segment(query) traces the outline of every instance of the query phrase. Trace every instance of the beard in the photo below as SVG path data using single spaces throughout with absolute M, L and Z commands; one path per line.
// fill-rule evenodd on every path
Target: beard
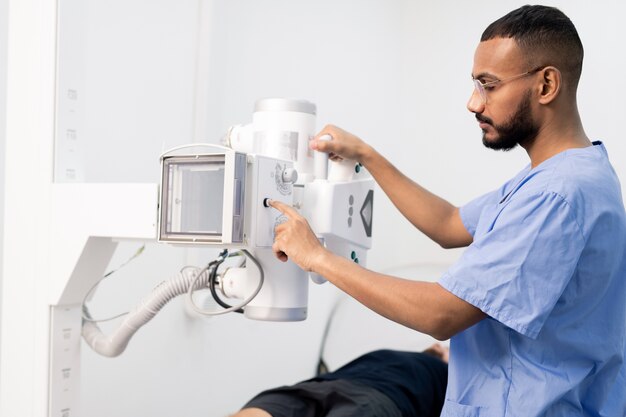
M 494 140 L 488 140 L 484 131 L 482 140 L 485 147 L 496 150 L 508 151 L 513 149 L 518 145 L 529 145 L 536 137 L 540 128 L 536 125 L 531 113 L 531 92 L 527 91 L 516 111 L 507 122 L 501 125 L 495 125 L 491 119 L 476 113 L 476 119 L 482 122 L 491 124 L 499 136 Z

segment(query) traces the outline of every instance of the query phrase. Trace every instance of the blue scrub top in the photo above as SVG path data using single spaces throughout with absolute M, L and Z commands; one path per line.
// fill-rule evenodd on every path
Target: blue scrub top
M 439 283 L 449 291 L 485 312 L 489 317 L 452 338 L 448 387 L 442 416 L 468 417 L 597 416 L 626 416 L 626 392 L 623 363 L 626 343 L 626 219 L 620 185 L 602 143 L 596 142 L 592 147 L 566 150 L 530 170 L 529 166 L 499 189 L 480 197 L 461 208 L 461 218 L 474 240 L 458 262 L 445 273 Z

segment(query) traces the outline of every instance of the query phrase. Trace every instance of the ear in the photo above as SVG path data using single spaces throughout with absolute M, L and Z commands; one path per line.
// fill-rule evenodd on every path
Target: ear
M 540 87 L 541 88 L 539 100 L 540 104 L 549 104 L 557 98 L 561 90 L 562 84 L 562 76 L 560 71 L 556 67 L 548 66 L 539 72 L 542 77 Z

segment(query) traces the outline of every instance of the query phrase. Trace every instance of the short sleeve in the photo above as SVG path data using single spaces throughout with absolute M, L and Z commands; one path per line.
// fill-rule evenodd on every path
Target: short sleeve
M 501 192 L 497 190 L 483 195 L 471 201 L 460 208 L 460 214 L 463 224 L 468 232 L 473 236 L 475 235 L 476 227 L 483 209 L 487 205 L 497 203 Z
M 519 195 L 503 204 L 490 204 L 483 207 L 474 231 L 474 241 L 466 250 L 459 261 L 444 274 L 439 283 L 452 293 L 477 307 L 496 320 L 524 335 L 535 338 L 573 275 L 584 245 L 584 239 L 572 208 L 560 195 L 549 191 L 537 194 Z
M 513 185 L 519 185 L 521 179 L 525 177 L 529 170 L 529 167 L 527 167 L 498 189 L 487 193 L 474 199 L 460 208 L 460 213 L 461 219 L 467 231 L 473 236 L 475 235 L 476 228 L 483 209 L 487 206 L 499 203 L 504 196 L 512 191 Z

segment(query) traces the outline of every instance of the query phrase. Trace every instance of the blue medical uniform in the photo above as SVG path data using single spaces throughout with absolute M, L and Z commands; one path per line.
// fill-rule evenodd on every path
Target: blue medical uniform
M 443 275 L 439 285 L 485 312 L 490 317 L 452 337 L 448 387 L 442 416 L 466 417 L 601 416 L 621 417 L 626 415 L 626 388 L 624 384 L 624 359 L 626 332 L 626 219 L 620 185 L 602 143 L 596 141 L 592 147 L 565 150 L 532 169 L 528 167 L 498 190 L 480 197 L 461 208 L 461 218 L 474 240 L 458 262 Z

